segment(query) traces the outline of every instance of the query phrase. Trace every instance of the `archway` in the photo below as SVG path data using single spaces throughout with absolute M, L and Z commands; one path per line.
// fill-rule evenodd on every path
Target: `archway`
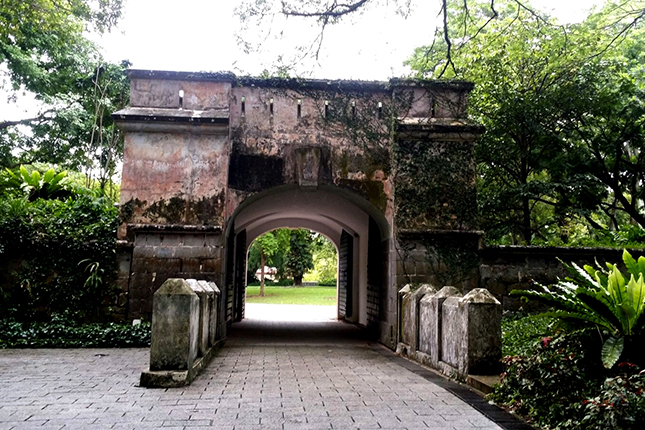
M 227 239 L 237 250 L 229 253 L 230 267 L 235 275 L 233 280 L 233 305 L 232 316 L 235 321 L 244 318 L 246 252 L 253 241 L 262 234 L 277 228 L 304 228 L 316 231 L 329 238 L 338 250 L 338 318 L 377 330 L 380 317 L 381 302 L 386 293 L 382 290 L 387 286 L 384 257 L 383 237 L 387 238 L 389 228 L 384 216 L 363 199 L 354 196 L 348 192 L 330 187 L 320 187 L 313 189 L 288 186 L 266 191 L 244 201 L 233 214 L 227 232 Z

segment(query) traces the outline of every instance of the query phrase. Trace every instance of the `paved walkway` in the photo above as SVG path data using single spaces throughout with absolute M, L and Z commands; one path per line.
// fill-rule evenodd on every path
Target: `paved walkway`
M 147 389 L 138 387 L 138 378 L 148 361 L 148 349 L 76 349 L 0 350 L 0 429 L 135 429 L 144 428 L 189 429 L 208 426 L 219 429 L 241 430 L 246 429 L 477 429 L 524 428 L 510 416 L 489 405 L 475 394 L 393 354 L 378 344 L 367 341 L 360 329 L 340 321 L 284 322 L 288 308 L 277 309 L 284 318 L 275 318 L 275 309 L 269 309 L 270 316 L 263 315 L 262 309 L 247 304 L 247 320 L 235 325 L 228 342 L 205 371 L 189 387 L 177 389 Z

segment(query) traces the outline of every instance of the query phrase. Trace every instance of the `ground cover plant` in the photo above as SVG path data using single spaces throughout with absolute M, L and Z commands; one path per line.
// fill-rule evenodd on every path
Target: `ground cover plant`
M 11 319 L 0 320 L 0 348 L 38 348 L 115 347 L 148 347 L 150 343 L 151 324 L 146 322 L 136 325 L 113 323 L 80 323 L 73 318 L 61 315 L 54 315 L 50 322 L 22 322 Z
M 622 272 L 615 264 L 606 264 L 607 269 L 601 268 L 570 266 L 573 277 L 551 286 L 536 286 L 536 291 L 516 293 L 538 299 L 552 306 L 552 310 L 542 314 L 545 320 L 540 322 L 537 316 L 505 316 L 503 324 L 503 343 L 505 372 L 489 399 L 523 416 L 540 429 L 636 429 L 645 427 L 645 370 L 641 370 L 645 359 L 639 348 L 643 341 L 643 326 L 642 309 L 645 304 L 643 277 L 645 273 L 645 257 L 635 261 L 626 251 L 623 256 L 625 267 Z
M 336 287 L 323 287 L 319 286 L 313 287 L 277 287 L 265 286 L 265 297 L 259 296 L 260 287 L 254 286 L 248 286 L 246 294 L 246 303 L 282 304 L 307 305 L 332 306 L 336 305 Z

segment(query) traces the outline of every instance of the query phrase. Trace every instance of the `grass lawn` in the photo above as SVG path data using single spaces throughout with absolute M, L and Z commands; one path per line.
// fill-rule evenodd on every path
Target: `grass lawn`
M 246 294 L 246 303 L 282 304 L 311 305 L 336 306 L 336 287 L 281 287 L 269 286 L 265 287 L 265 297 L 259 297 L 260 286 L 248 286 Z

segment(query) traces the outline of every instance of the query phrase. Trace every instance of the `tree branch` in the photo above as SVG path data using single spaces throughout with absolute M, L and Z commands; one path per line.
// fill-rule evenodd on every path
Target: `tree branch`
M 326 17 L 337 18 L 354 12 L 362 7 L 371 0 L 360 0 L 355 3 L 349 4 L 339 4 L 335 1 L 330 5 L 328 9 L 322 11 L 306 12 L 302 12 L 294 10 L 287 10 L 287 5 L 283 0 L 282 5 L 282 13 L 287 16 L 310 17 Z

